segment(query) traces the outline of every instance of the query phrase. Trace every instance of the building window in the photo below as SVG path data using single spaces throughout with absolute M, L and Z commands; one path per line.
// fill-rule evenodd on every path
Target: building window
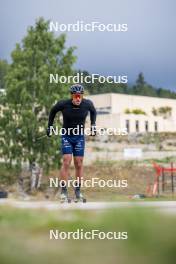
M 130 131 L 130 121 L 128 120 L 126 120 L 126 128 L 128 134 Z
M 139 121 L 137 119 L 135 122 L 136 132 L 139 132 Z
M 149 125 L 148 121 L 145 121 L 145 131 L 148 132 L 149 130 Z
M 96 108 L 97 112 L 97 114 L 110 114 L 111 112 L 111 107 L 98 107 L 100 108 Z
M 155 132 L 158 132 L 158 122 L 156 120 L 154 123 L 154 128 Z

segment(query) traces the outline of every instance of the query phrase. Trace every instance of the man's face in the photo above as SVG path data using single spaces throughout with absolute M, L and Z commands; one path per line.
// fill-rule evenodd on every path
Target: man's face
M 78 94 L 80 93 L 76 94 L 72 94 L 72 101 L 74 105 L 80 105 L 83 98 L 83 94 Z

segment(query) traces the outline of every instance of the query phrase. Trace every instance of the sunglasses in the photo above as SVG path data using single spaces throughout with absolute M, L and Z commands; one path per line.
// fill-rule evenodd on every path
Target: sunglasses
M 82 99 L 83 98 L 83 94 L 72 94 L 72 98 L 75 99 Z

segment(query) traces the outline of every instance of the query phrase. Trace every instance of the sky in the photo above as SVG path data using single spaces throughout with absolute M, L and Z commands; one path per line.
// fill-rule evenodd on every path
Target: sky
M 72 46 L 78 47 L 74 54 L 78 57 L 75 67 L 77 69 L 86 70 L 91 73 L 95 73 L 106 76 L 111 75 L 127 75 L 130 83 L 134 83 L 139 72 L 143 72 L 146 81 L 156 87 L 162 87 L 176 91 L 176 18 L 175 14 L 176 6 L 176 0 L 110 0 L 106 1 L 98 0 L 91 0 L 87 1 L 79 0 L 29 0 L 0 0 L 0 59 L 6 59 L 10 62 L 10 54 L 14 48 L 16 43 L 21 41 L 25 35 L 28 26 L 34 25 L 37 18 L 42 16 L 47 20 L 58 21 L 59 24 L 75 23 L 80 20 L 87 24 L 95 21 L 106 24 L 110 23 L 119 24 L 128 24 L 128 32 L 67 32 L 67 47 Z

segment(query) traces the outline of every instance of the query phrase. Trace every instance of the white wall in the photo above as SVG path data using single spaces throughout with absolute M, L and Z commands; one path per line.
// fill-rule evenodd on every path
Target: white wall
M 130 122 L 130 132 L 136 132 L 135 120 L 139 120 L 139 132 L 145 132 L 145 121 L 148 121 L 149 125 L 149 132 L 155 132 L 154 126 L 154 122 L 157 121 L 158 125 L 158 131 L 162 132 L 167 131 L 173 132 L 176 131 L 176 99 L 159 98 L 142 96 L 138 96 L 110 93 L 112 94 L 104 94 L 88 96 L 86 97 L 94 102 L 96 108 L 111 107 L 111 114 L 97 115 L 97 125 L 104 127 L 109 127 L 124 128 L 127 118 Z M 160 116 L 154 116 L 152 113 L 152 109 L 153 107 L 157 108 L 162 107 L 166 107 L 164 106 L 168 106 L 172 108 L 172 114 L 170 118 L 166 119 Z M 131 110 L 138 108 L 146 112 L 146 115 L 125 114 L 125 110 L 128 108 Z

